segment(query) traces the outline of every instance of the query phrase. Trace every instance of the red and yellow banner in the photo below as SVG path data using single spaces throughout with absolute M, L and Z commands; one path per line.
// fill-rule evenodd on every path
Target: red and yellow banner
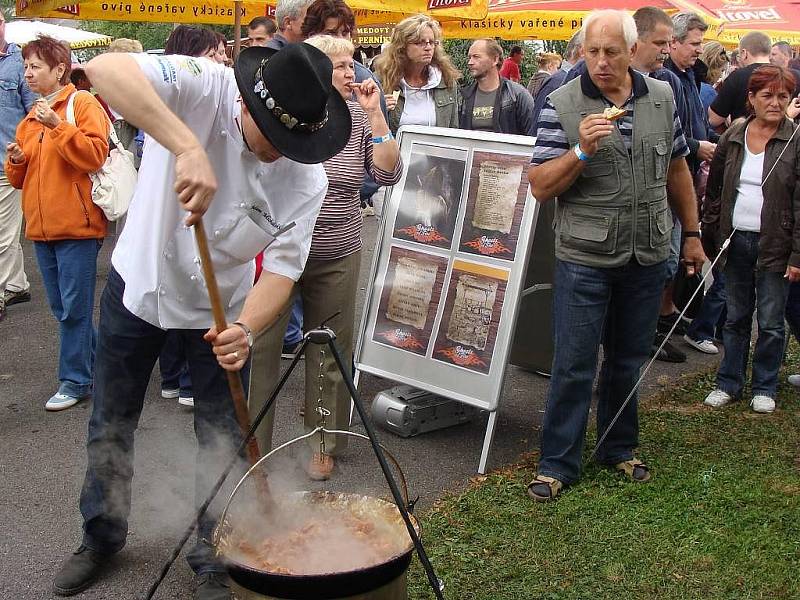
M 17 0 L 17 14 L 21 17 L 74 18 L 89 20 L 105 20 L 218 24 L 233 24 L 236 6 L 232 0 L 86 0 L 65 6 L 65 0 Z M 449 19 L 457 18 L 478 19 L 485 17 L 488 10 L 488 0 L 349 0 L 347 4 L 358 13 L 364 13 L 372 23 L 384 23 L 392 21 L 386 18 L 388 12 L 403 16 L 424 12 L 436 18 Z M 240 10 L 243 23 L 256 16 L 271 14 L 275 3 L 260 1 L 242 1 Z

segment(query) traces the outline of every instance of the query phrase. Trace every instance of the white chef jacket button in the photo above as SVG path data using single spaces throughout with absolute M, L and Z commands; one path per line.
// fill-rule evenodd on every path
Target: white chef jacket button
M 239 206 L 241 208 L 246 208 L 246 203 L 240 203 Z
M 201 259 L 199 257 L 195 257 L 193 260 L 194 264 L 200 265 L 199 264 L 201 263 Z
M 197 279 L 197 275 L 194 275 L 194 274 L 190 276 L 190 280 L 192 281 L 196 281 Z
M 217 238 L 221 235 L 221 231 L 219 230 L 215 230 L 214 233 L 214 237 Z
M 220 133 L 220 134 L 222 137 L 226 137 L 228 134 L 229 133 L 225 130 L 222 130 Z
M 159 295 L 164 296 L 166 295 L 166 290 L 165 290 L 162 288 L 160 288 L 159 291 Z

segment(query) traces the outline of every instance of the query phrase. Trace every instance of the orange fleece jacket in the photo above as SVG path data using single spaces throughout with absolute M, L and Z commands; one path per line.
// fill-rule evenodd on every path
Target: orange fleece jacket
M 25 154 L 25 161 L 16 165 L 7 158 L 5 162 L 5 173 L 12 186 L 22 190 L 22 202 L 26 225 L 26 238 L 36 241 L 54 241 L 72 239 L 100 239 L 106 235 L 107 222 L 103 213 L 91 200 L 91 181 L 88 174 L 97 170 L 103 165 L 108 155 L 109 120 L 102 106 L 88 93 L 78 94 L 73 101 L 76 125 L 66 122 L 66 112 L 69 96 L 77 90 L 72 84 L 67 84 L 56 98 L 51 107 L 61 119 L 61 123 L 53 129 L 48 129 L 34 118 L 35 106 L 19 125 L 16 132 L 16 142 Z

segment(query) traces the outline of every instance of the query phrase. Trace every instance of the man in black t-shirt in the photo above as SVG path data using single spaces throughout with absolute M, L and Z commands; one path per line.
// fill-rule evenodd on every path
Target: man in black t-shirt
M 461 91 L 463 100 L 459 117 L 459 127 L 463 129 L 536 136 L 536 125 L 532 118 L 534 106 L 533 98 L 524 87 L 499 75 L 498 67 L 502 60 L 502 47 L 493 39 L 477 39 L 468 50 L 468 68 L 474 79 L 472 83 L 463 87 Z
M 767 35 L 761 32 L 754 31 L 747 34 L 741 38 L 739 45 L 739 60 L 741 67 L 731 73 L 724 82 L 716 98 L 709 108 L 708 112 L 710 124 L 720 131 L 726 128 L 730 117 L 730 122 L 748 115 L 747 104 L 747 88 L 749 79 L 753 72 L 759 67 L 770 63 L 771 40 Z M 795 96 L 800 92 L 800 73 L 792 70 L 799 86 L 795 88 Z

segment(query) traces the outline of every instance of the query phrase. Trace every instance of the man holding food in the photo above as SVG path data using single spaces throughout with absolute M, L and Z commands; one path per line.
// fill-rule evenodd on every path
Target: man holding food
M 685 159 L 688 151 L 669 85 L 642 75 L 630 68 L 637 41 L 637 27 L 632 17 L 623 11 L 603 10 L 593 12 L 584 20 L 586 73 L 551 94 L 542 111 L 529 176 L 534 197 L 541 203 L 559 197 L 555 221 L 556 249 L 553 322 L 555 346 L 551 383 L 544 417 L 538 473 L 526 490 L 535 501 L 551 500 L 580 477 L 583 445 L 601 342 L 605 351 L 598 389 L 597 424 L 598 436 L 605 436 L 597 450 L 595 460 L 624 473 L 632 481 L 643 482 L 651 478 L 648 466 L 632 454 L 638 443 L 638 419 L 636 398 L 625 404 L 649 352 L 655 330 L 672 228 L 671 205 L 685 227 L 684 262 L 690 275 L 700 268 L 705 260 L 697 229 L 698 220 L 690 174 Z
M 87 470 L 80 501 L 83 524 L 83 541 L 55 575 L 54 590 L 57 595 L 70 596 L 90 586 L 126 542 L 131 503 L 134 439 L 150 374 L 169 330 L 183 342 L 195 391 L 194 425 L 197 439 L 196 499 L 201 503 L 241 439 L 224 370 L 241 371 L 247 360 L 256 334 L 275 319 L 286 304 L 309 254 L 312 231 L 328 185 L 321 163 L 340 151 L 348 139 L 352 121 L 346 103 L 331 87 L 333 67 L 324 53 L 304 44 L 292 44 L 283 49 L 249 48 L 242 52 L 232 70 L 208 61 L 182 56 L 104 54 L 87 63 L 86 72 L 95 87 L 122 116 L 149 136 L 125 227 L 112 256 L 112 267 L 101 301 L 92 410 L 87 439 Z M 198 541 L 186 558 L 197 575 L 196 600 L 220 600 L 231 598 L 222 566 L 209 542 L 216 521 L 209 513 L 198 522 Z M 219 333 L 213 326 L 211 304 L 192 226 L 202 219 L 228 327 Z M 268 246 L 271 260 L 254 288 L 254 256 Z

